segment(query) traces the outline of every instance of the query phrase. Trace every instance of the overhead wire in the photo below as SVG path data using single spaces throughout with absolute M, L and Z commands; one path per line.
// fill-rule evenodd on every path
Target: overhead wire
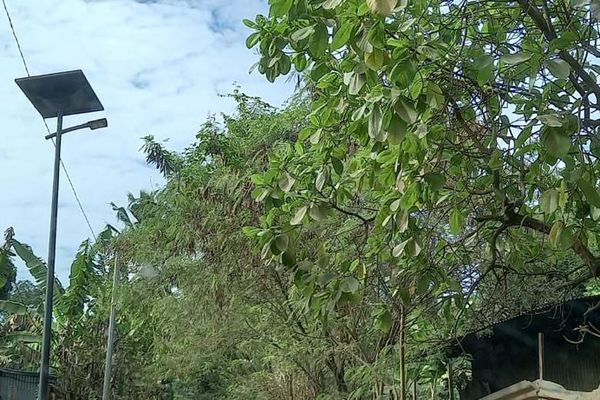
M 60 162 L 61 166 L 75 199 L 89 229 L 95 241 L 97 238 L 86 212 L 76 190 L 72 180 L 64 162 L 61 157 Z M 21 44 L 15 29 L 14 24 L 6 3 L 6 0 L 2 0 L 3 7 L 15 42 L 23 65 L 27 75 L 29 78 L 31 76 L 29 68 L 23 52 Z M 46 120 L 41 118 L 48 133 L 48 134 L 52 134 Z M 56 144 L 54 138 L 50 139 L 56 148 Z

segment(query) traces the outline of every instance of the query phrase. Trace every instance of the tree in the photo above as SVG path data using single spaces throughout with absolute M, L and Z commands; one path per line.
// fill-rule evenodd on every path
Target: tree
M 270 251 L 292 254 L 287 247 L 294 243 L 278 232 L 281 241 L 267 241 L 268 246 L 256 247 L 248 237 L 272 237 L 268 230 L 256 227 L 278 215 L 263 215 L 265 209 L 252 199 L 265 191 L 260 185 L 270 165 L 269 152 L 293 152 L 297 134 L 303 127 L 309 99 L 301 94 L 279 111 L 261 101 L 236 91 L 232 96 L 239 104 L 236 114 L 222 116 L 223 123 L 211 117 L 200 129 L 196 142 L 179 155 L 164 149 L 154 153 L 152 163 L 167 154 L 178 167 L 167 175 L 165 186 L 155 192 L 132 196 L 128 208 L 115 207 L 120 216 L 135 214 L 136 223 L 129 224 L 117 238 L 115 245 L 134 278 L 123 285 L 119 319 L 118 366 L 126 371 L 141 371 L 138 379 L 140 391 L 149 390 L 154 382 L 163 382 L 166 390 L 182 398 L 332 399 L 367 396 L 375 386 L 381 392 L 399 389 L 393 385 L 398 378 L 398 356 L 393 350 L 399 328 L 385 304 L 384 287 L 369 279 L 367 294 L 361 298 L 355 290 L 362 278 L 353 279 L 349 274 L 343 283 L 336 283 L 337 267 L 321 264 L 317 280 L 313 281 L 285 263 L 261 258 Z M 299 239 L 303 247 L 315 249 L 345 221 L 335 217 L 331 223 L 309 230 Z M 350 236 L 343 238 L 344 258 L 352 259 L 364 242 Z M 306 301 L 306 294 L 326 290 L 332 296 Z M 428 316 L 412 329 L 416 332 L 426 332 Z M 344 268 L 360 271 L 364 266 L 345 262 Z M 330 305 L 337 313 L 321 313 L 321 305 Z M 434 387 L 442 390 L 441 379 L 436 379 Z M 373 325 L 372 313 L 378 316 L 379 322 Z M 411 364 L 411 373 L 421 368 Z
M 596 3 L 524 0 L 509 2 L 398 0 L 270 0 L 269 15 L 243 21 L 253 31 L 246 44 L 260 53 L 257 68 L 270 82 L 294 69 L 302 71 L 313 102 L 304 127 L 292 149 L 275 149 L 271 154 L 269 171 L 254 179 L 256 199 L 267 207 L 260 230 L 253 235 L 263 248 L 266 262 L 282 263 L 295 272 L 295 284 L 321 318 L 339 316 L 347 294 L 368 296 L 382 308 L 373 314 L 377 324 L 390 334 L 401 355 L 406 349 L 400 332 L 424 325 L 423 313 L 444 318 L 434 331 L 410 332 L 407 338 L 413 351 L 419 340 L 451 337 L 470 325 L 464 321 L 476 310 L 487 316 L 533 306 L 537 302 L 581 292 L 581 286 L 600 276 L 598 165 L 599 148 L 597 137 L 600 87 L 595 79 L 600 67 L 597 60 L 598 8 Z M 318 231 L 322 241 L 317 249 L 308 247 L 305 237 Z M 324 268 L 330 273 L 328 286 L 318 285 Z M 400 394 L 403 399 L 407 385 L 401 385 Z M 540 294 L 539 287 L 552 288 Z
M 110 302 L 110 280 L 104 266 L 109 250 L 106 246 L 111 240 L 113 229 L 108 227 L 98 235 L 97 242 L 93 244 L 88 240 L 83 241 L 71 265 L 69 285 L 65 288 L 58 279 L 55 279 L 52 360 L 53 373 L 57 375 L 56 391 L 66 398 L 80 398 L 99 397 L 102 383 L 106 321 Z M 39 367 L 43 310 L 43 294 L 47 285 L 47 267 L 44 261 L 36 255 L 29 245 L 19 242 L 12 231 L 3 248 L 10 257 L 18 256 L 37 282 L 19 281 L 9 299 L 0 301 L 0 310 L 9 315 L 0 328 L 3 334 L 0 346 L 1 364 L 5 367 L 36 371 Z
M 17 281 L 10 295 L 10 300 L 17 303 L 21 304 L 29 308 L 34 309 L 39 309 L 43 306 L 44 300 L 44 293 L 39 286 L 35 285 L 33 282 L 26 280 Z
M 13 263 L 11 258 L 13 255 L 10 248 L 10 242 L 14 234 L 13 228 L 9 227 L 4 233 L 4 244 L 0 248 L 0 300 L 6 299 L 11 291 L 16 280 L 16 268 Z
M 468 296 L 483 282 L 501 281 L 510 274 L 523 277 L 544 275 L 564 289 L 573 288 L 600 275 L 598 244 L 600 199 L 597 187 L 600 149 L 596 136 L 600 89 L 595 79 L 599 66 L 594 55 L 598 31 L 596 3 L 521 0 L 507 3 L 470 1 L 338 0 L 331 1 L 271 0 L 269 17 L 260 15 L 245 24 L 255 30 L 246 42 L 261 53 L 257 69 L 271 81 L 289 72 L 291 65 L 304 72 L 314 97 L 307 128 L 300 132 L 295 152 L 274 154 L 270 171 L 260 183 L 268 209 L 278 209 L 278 217 L 268 223 L 269 232 L 282 231 L 290 237 L 335 213 L 347 216 L 348 229 L 361 229 L 367 239 L 360 262 L 366 262 L 369 273 L 375 273 L 384 264 L 395 267 L 404 278 L 394 289 L 404 303 L 436 286 L 450 285 L 453 295 L 462 295 L 465 284 Z M 558 267 L 560 260 L 572 253 L 579 258 L 567 269 Z M 329 252 L 336 238 L 332 237 L 322 245 Z

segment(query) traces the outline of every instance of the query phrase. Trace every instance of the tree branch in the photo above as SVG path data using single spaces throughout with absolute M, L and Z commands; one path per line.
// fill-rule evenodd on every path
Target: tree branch
M 536 219 L 529 216 L 519 214 L 513 210 L 512 205 L 507 205 L 505 209 L 504 215 L 488 216 L 475 218 L 476 221 L 480 222 L 493 221 L 502 222 L 500 229 L 504 230 L 506 227 L 515 226 L 522 226 L 548 235 L 551 230 L 551 226 L 542 221 Z M 581 283 L 590 278 L 600 276 L 600 257 L 595 256 L 583 242 L 579 237 L 575 237 L 571 248 L 580 258 L 589 270 L 589 275 L 576 282 Z
M 521 7 L 526 14 L 529 15 L 537 26 L 542 32 L 547 40 L 550 41 L 557 38 L 557 34 L 552 25 L 542 14 L 535 5 L 530 2 L 530 0 L 519 0 Z M 559 53 L 560 58 L 567 62 L 574 72 L 590 89 L 596 96 L 596 103 L 600 102 L 600 87 L 597 83 L 583 68 L 579 62 L 565 50 L 561 50 Z M 570 80 L 577 89 L 582 97 L 586 97 L 586 93 L 581 93 L 581 88 L 574 76 L 569 76 Z

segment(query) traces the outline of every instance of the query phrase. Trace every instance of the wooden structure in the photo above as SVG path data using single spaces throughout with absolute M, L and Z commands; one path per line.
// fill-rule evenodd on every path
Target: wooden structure
M 568 301 L 560 304 L 550 305 L 496 324 L 487 329 L 488 333 L 473 333 L 461 338 L 451 352 L 453 356 L 468 355 L 472 360 L 472 380 L 460 391 L 462 400 L 475 400 L 485 398 L 486 400 L 513 399 L 540 399 L 545 397 L 493 397 L 499 392 L 510 387 L 516 390 L 514 385 L 536 385 L 535 381 L 549 385 L 557 385 L 572 393 L 580 392 L 591 393 L 600 387 L 600 314 L 600 295 Z M 568 400 L 574 397 L 563 397 Z M 600 396 L 593 398 L 600 400 Z
M 540 399 L 547 400 L 596 400 L 600 399 L 600 389 L 590 392 L 586 392 L 570 391 L 557 384 L 543 380 L 537 380 L 533 382 L 523 381 L 510 386 L 499 391 L 484 397 L 480 400 L 536 400 Z

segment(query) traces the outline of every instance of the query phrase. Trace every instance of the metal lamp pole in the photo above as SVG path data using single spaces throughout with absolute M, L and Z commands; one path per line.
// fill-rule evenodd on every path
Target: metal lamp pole
M 53 297 L 55 277 L 56 250 L 57 234 L 58 201 L 59 191 L 62 136 L 66 133 L 85 128 L 96 129 L 106 127 L 107 123 L 106 119 L 101 119 L 88 122 L 87 123 L 63 129 L 63 115 L 60 109 L 57 115 L 57 128 L 56 132 L 46 136 L 46 139 L 50 139 L 55 138 L 55 149 L 53 175 L 53 187 L 52 191 L 50 225 L 48 255 L 47 275 L 46 280 L 47 284 L 44 308 L 44 318 L 39 388 L 38 399 L 45 400 L 48 398 L 48 390 L 52 332 L 53 308 Z
M 104 110 L 104 108 L 81 70 L 70 71 L 22 78 L 14 80 L 43 118 L 57 118 L 57 129 L 55 133 L 47 135 L 46 139 L 56 138 L 55 148 L 51 205 L 50 225 L 46 285 L 41 363 L 40 367 L 38 400 L 47 400 L 49 394 L 48 390 L 52 332 L 53 308 L 53 300 L 55 276 L 57 229 L 58 205 L 62 137 L 65 133 L 84 128 L 96 129 L 107 127 L 107 119 L 95 120 L 79 125 L 63 129 L 63 116 L 95 112 Z
M 53 175 L 53 183 L 51 203 L 51 209 L 48 256 L 47 276 L 46 280 L 47 286 L 44 307 L 44 323 L 43 330 L 42 353 L 38 399 L 42 400 L 47 399 L 48 393 L 49 369 L 52 331 L 53 297 L 55 269 L 58 205 L 59 186 L 60 174 L 60 165 L 62 130 L 62 125 L 63 119 L 62 110 L 59 110 L 57 117 L 57 123 Z

